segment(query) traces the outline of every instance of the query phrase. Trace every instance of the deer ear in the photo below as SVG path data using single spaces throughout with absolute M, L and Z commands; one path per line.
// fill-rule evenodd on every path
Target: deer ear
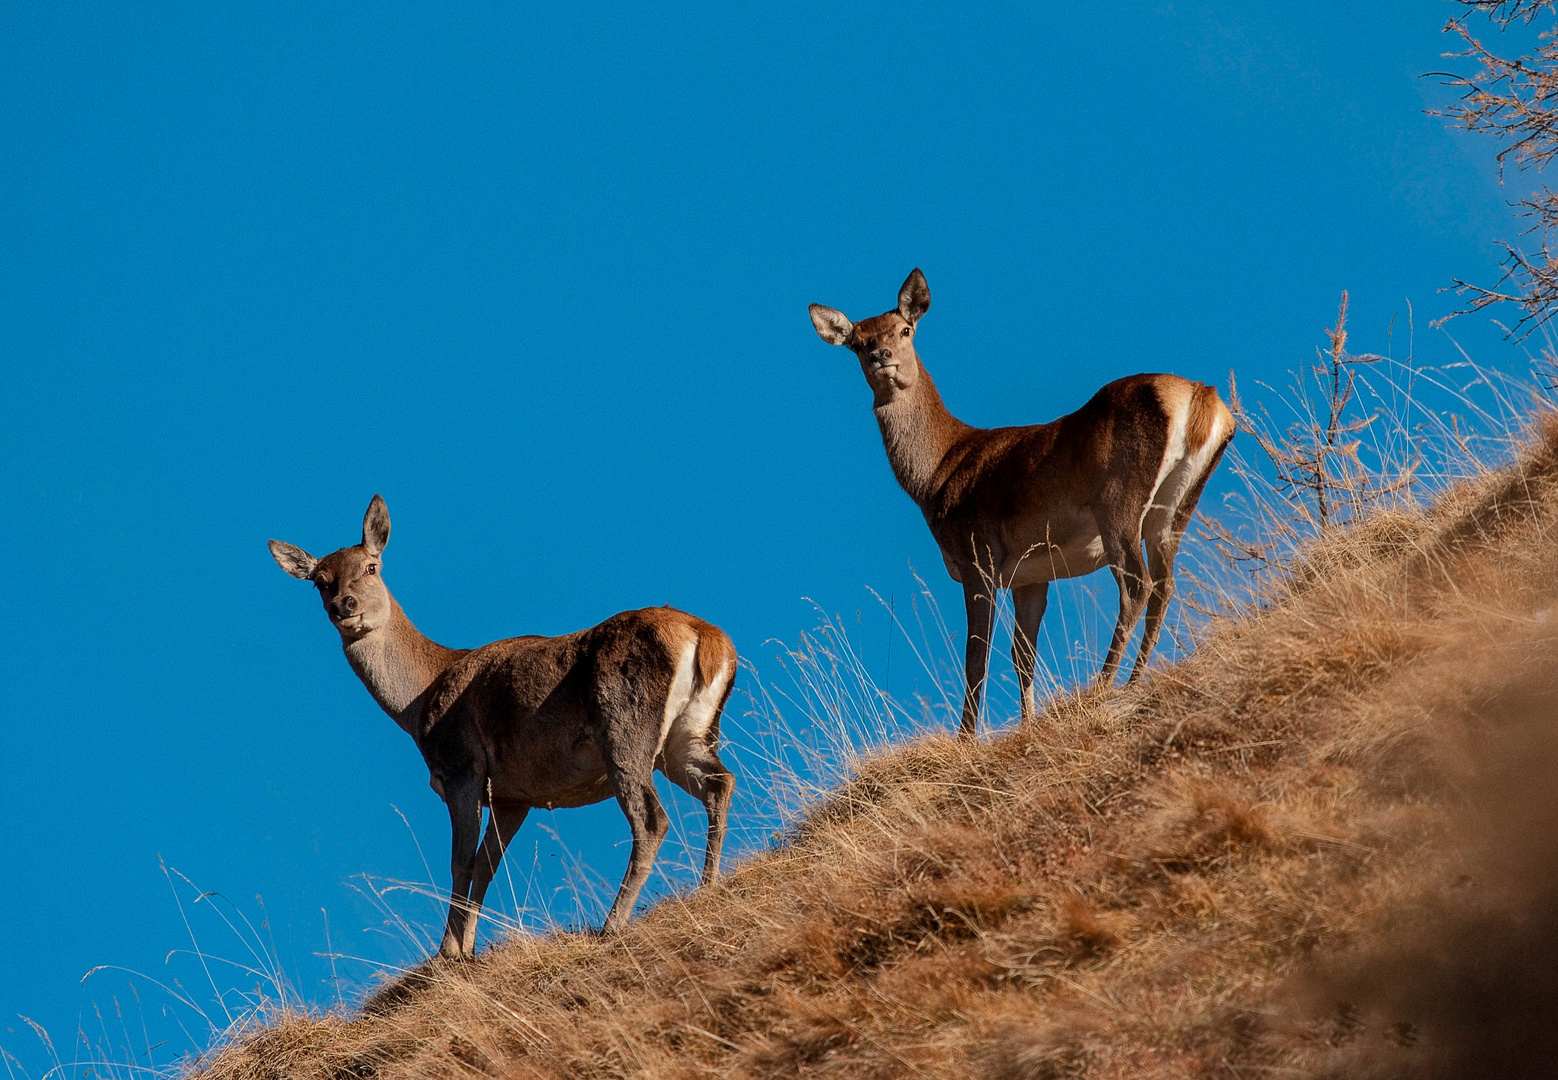
M 379 555 L 386 545 L 390 534 L 390 520 L 385 502 L 380 495 L 374 494 L 364 518 L 362 545 L 370 555 Z
M 912 325 L 916 323 L 928 310 L 930 303 L 930 295 L 926 279 L 919 268 L 914 268 L 901 287 L 898 299 L 898 313 Z
M 808 309 L 817 334 L 827 343 L 833 345 L 844 345 L 853 329 L 853 324 L 842 312 L 819 304 L 811 304 Z
M 319 561 L 302 549 L 284 542 L 272 539 L 268 543 L 269 549 L 277 564 L 287 573 L 296 578 L 306 580 L 311 577 Z

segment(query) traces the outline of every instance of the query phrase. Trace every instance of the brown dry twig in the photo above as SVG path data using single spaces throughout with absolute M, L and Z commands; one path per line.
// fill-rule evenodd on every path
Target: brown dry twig
M 1231 385 L 1231 407 L 1242 431 L 1247 432 L 1273 467 L 1272 486 L 1289 504 L 1288 518 L 1252 537 L 1241 535 L 1217 520 L 1203 516 L 1208 535 L 1228 560 L 1261 568 L 1270 567 L 1277 553 L 1290 551 L 1296 538 L 1325 535 L 1408 493 L 1415 481 L 1418 458 L 1414 453 L 1400 466 L 1371 468 L 1362 458 L 1363 436 L 1378 419 L 1378 412 L 1360 410 L 1357 390 L 1358 370 L 1383 362 L 1385 358 L 1375 354 L 1351 354 L 1347 350 L 1348 293 L 1343 291 L 1336 323 L 1325 331 L 1331 348 L 1317 350 L 1318 363 L 1309 370 L 1313 381 L 1298 378 L 1288 399 L 1294 406 L 1297 419 L 1285 426 L 1278 424 L 1264 408 L 1250 410 Z

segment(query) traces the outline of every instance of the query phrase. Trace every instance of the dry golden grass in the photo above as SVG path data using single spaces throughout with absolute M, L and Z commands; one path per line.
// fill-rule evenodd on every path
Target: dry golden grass
M 1510 861 L 1481 856 L 1464 823 L 1485 837 L 1510 815 L 1484 813 L 1494 746 L 1542 707 L 1508 708 L 1512 694 L 1537 703 L 1556 642 L 1546 616 L 1558 596 L 1558 426 L 1546 426 L 1515 465 L 1452 489 L 1425 512 L 1386 511 L 1318 543 L 1268 601 L 1215 622 L 1192 655 L 1132 688 L 1060 698 L 1033 725 L 972 745 L 930 736 L 871 759 L 796 829 L 789 844 L 742 864 L 716 888 L 663 902 L 619 936 L 518 936 L 470 964 L 424 967 L 383 988 L 357 1016 L 297 1017 L 248 1033 L 199 1064 L 208 1077 L 626 1077 L 792 1076 L 1049 1078 L 1400 1072 L 1449 1058 L 1430 1003 L 1390 990 L 1392 965 L 1411 960 L 1401 927 L 1464 937 L 1468 915 L 1443 897 L 1472 893 Z M 1535 870 L 1529 888 L 1473 924 L 1497 938 L 1497 915 L 1549 887 Z M 1417 956 L 1423 987 L 1433 984 L 1434 959 Z

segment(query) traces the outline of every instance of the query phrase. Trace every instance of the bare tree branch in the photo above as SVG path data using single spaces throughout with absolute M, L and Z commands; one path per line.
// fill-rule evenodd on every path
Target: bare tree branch
M 1517 21 L 1529 23 L 1544 11 L 1558 6 L 1558 0 L 1458 0 L 1467 8 L 1483 13 L 1492 21 L 1503 27 Z
M 1555 19 L 1555 24 L 1540 32 L 1537 46 L 1528 53 L 1509 58 L 1497 55 L 1470 32 L 1465 15 L 1446 24 L 1445 31 L 1459 34 L 1465 48 L 1447 55 L 1476 62 L 1472 74 L 1432 73 L 1462 92 L 1458 105 L 1429 113 L 1450 119 L 1455 126 L 1494 137 L 1502 145 L 1496 156 L 1502 183 L 1510 163 L 1517 169 L 1542 171 L 1558 152 L 1558 0 L 1459 0 L 1472 13 L 1484 14 L 1496 27 L 1505 28 L 1516 22 L 1528 25 L 1540 19 Z M 1548 244 L 1549 232 L 1558 226 L 1558 196 L 1545 185 L 1514 204 L 1532 223 L 1523 235 L 1536 235 L 1538 250 L 1534 255 L 1505 240 L 1497 242 L 1505 251 L 1503 275 L 1491 288 L 1454 278 L 1453 289 L 1468 300 L 1466 305 L 1436 323 L 1502 303 L 1515 303 L 1522 311 L 1510 334 L 1523 337 L 1558 314 L 1558 260 Z

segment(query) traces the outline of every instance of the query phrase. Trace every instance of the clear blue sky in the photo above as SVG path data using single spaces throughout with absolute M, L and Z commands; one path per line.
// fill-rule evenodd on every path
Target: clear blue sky
M 164 955 L 188 942 L 158 858 L 260 917 L 311 1000 L 327 1002 L 323 908 L 337 949 L 373 960 L 405 956 L 350 877 L 427 879 L 413 836 L 444 883 L 448 821 L 415 750 L 354 679 L 310 589 L 282 575 L 264 547 L 275 536 L 322 554 L 355 540 L 369 496 L 382 491 L 395 521 L 385 577 L 421 629 L 450 646 L 580 628 L 626 607 L 670 602 L 719 623 L 759 665 L 815 620 L 803 597 L 854 613 L 873 664 L 886 632 L 866 588 L 902 595 L 918 565 L 953 613 L 960 607 L 917 511 L 892 481 L 854 358 L 817 340 L 805 311 L 816 300 L 860 317 L 886 310 L 910 267 L 924 268 L 935 299 L 917 344 L 955 413 L 977 425 L 1037 422 L 1077 407 L 1103 381 L 1147 369 L 1251 388 L 1311 359 L 1343 288 L 1352 290 L 1354 347 L 1384 351 L 1389 322 L 1415 304 L 1421 361 L 1453 360 L 1451 341 L 1426 325 L 1454 303 L 1438 291 L 1451 277 L 1496 278 L 1493 238 L 1516 233 L 1486 145 L 1422 113 L 1448 94 L 1419 73 L 1443 67 L 1450 2 L 1148 3 L 1098 5 L 587 5 L 516 13 L 507 5 L 4 5 L 0 13 L 0 548 L 9 574 L 1 616 L 0 1043 L 36 1068 L 40 1052 L 16 1014 L 38 1019 L 67 1048 L 84 1007 L 126 996 L 122 975 L 80 976 L 105 963 L 165 978 Z M 610 806 L 555 816 L 564 843 L 606 880 L 620 876 L 627 828 Z M 515 845 L 515 880 L 549 896 L 564 862 L 535 817 Z M 1451 327 L 1481 362 L 1513 369 L 1522 357 L 1481 317 Z M 234 960 L 243 950 L 206 920 L 200 944 Z M 161 1005 L 142 992 L 156 1042 Z

